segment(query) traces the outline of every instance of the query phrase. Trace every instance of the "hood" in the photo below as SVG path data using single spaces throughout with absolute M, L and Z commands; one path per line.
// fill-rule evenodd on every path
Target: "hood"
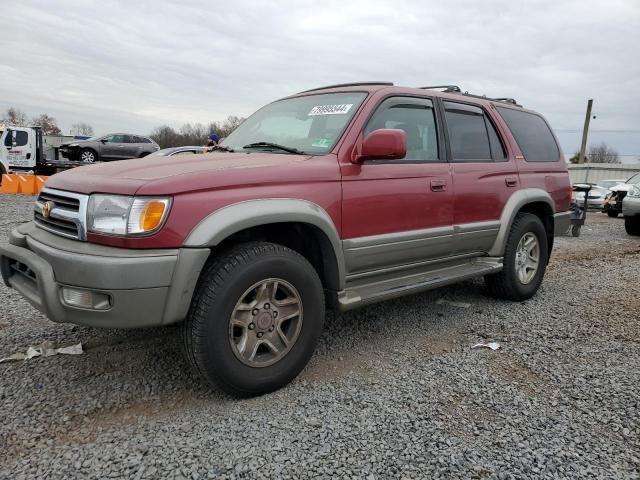
M 87 194 L 99 192 L 132 195 L 168 195 L 185 192 L 242 185 L 281 183 L 301 181 L 310 176 L 317 181 L 339 178 L 337 161 L 334 156 L 322 156 L 318 157 L 288 154 L 211 152 L 211 153 L 188 156 L 159 157 L 155 156 L 97 164 L 75 168 L 52 176 L 46 182 L 47 187 Z M 320 161 L 327 157 L 332 157 L 332 162 Z
M 615 192 L 620 191 L 629 192 L 633 187 L 633 185 L 632 184 L 628 184 L 624 183 L 626 184 L 620 184 L 610 188 L 611 191 Z

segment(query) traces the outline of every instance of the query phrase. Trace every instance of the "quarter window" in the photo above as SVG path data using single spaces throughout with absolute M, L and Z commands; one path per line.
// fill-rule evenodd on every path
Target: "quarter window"
M 481 108 L 473 106 L 451 102 L 444 102 L 445 108 L 445 115 L 452 157 L 454 161 L 487 161 L 504 160 L 505 152 L 496 130 Z
M 515 139 L 526 161 L 532 162 L 549 161 L 558 161 L 560 157 L 560 150 L 548 125 L 544 119 L 538 115 L 531 113 L 511 108 L 497 107 L 497 109 L 509 128 Z
M 404 160 L 410 161 L 435 162 L 439 161 L 438 140 L 433 103 L 429 99 L 406 98 L 392 98 L 383 102 L 370 120 L 364 131 L 365 136 L 375 130 L 385 128 L 402 130 L 406 133 L 407 145 L 407 152 Z

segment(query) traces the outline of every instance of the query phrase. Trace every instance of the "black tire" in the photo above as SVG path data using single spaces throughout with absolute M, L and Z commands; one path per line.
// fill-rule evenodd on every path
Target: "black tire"
M 540 287 L 546 268 L 548 256 L 548 245 L 546 231 L 541 221 L 537 216 L 527 213 L 518 213 L 511 227 L 505 250 L 503 270 L 498 273 L 485 276 L 485 280 L 489 293 L 495 297 L 515 301 L 522 301 L 532 297 Z M 537 271 L 529 283 L 522 283 L 518 277 L 516 270 L 516 256 L 518 246 L 521 240 L 528 233 L 532 233 L 536 237 L 539 247 L 539 258 Z
M 640 216 L 625 216 L 625 229 L 628 234 L 634 236 L 640 236 Z
M 608 209 L 607 214 L 608 216 L 612 218 L 617 218 L 619 213 L 620 212 L 609 210 Z
M 98 159 L 98 155 L 94 150 L 87 148 L 85 148 L 80 151 L 78 159 L 84 163 L 93 163 L 97 161 Z
M 249 397 L 264 394 L 283 387 L 296 377 L 311 358 L 323 328 L 325 313 L 324 294 L 321 282 L 313 266 L 297 252 L 280 245 L 263 242 L 253 242 L 238 245 L 212 259 L 204 269 L 197 286 L 188 316 L 182 327 L 183 346 L 189 363 L 208 383 L 235 397 Z M 230 338 L 230 320 L 237 303 L 252 285 L 270 278 L 283 279 L 296 288 L 301 300 L 303 315 L 299 333 L 290 350 L 273 365 L 257 367 L 244 364 L 234 352 Z
M 579 225 L 573 225 L 571 228 L 571 232 L 573 237 L 579 237 L 581 232 L 581 226 Z

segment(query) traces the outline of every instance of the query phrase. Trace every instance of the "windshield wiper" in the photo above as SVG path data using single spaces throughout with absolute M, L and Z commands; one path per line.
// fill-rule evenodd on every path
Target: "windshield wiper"
M 214 151 L 218 151 L 233 152 L 235 151 L 231 148 L 223 145 L 215 145 L 208 147 L 208 149 L 209 152 Z
M 279 144 L 268 142 L 254 142 L 256 143 L 251 143 L 243 146 L 242 148 L 246 149 L 257 148 L 270 148 L 280 150 L 291 153 L 298 154 L 304 154 L 304 152 L 295 148 L 291 147 L 284 146 Z

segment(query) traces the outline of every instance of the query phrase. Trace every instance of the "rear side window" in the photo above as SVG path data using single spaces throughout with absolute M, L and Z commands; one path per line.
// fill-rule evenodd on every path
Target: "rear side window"
M 526 161 L 533 162 L 549 162 L 558 161 L 560 157 L 560 150 L 548 125 L 544 119 L 538 115 L 527 112 L 509 108 L 497 107 L 497 109 L 511 131 Z
M 471 162 L 496 161 L 503 160 L 505 156 L 504 149 L 496 131 L 491 122 L 487 117 L 482 109 L 474 106 L 452 102 L 444 102 L 445 108 L 445 115 L 452 157 L 453 161 Z

